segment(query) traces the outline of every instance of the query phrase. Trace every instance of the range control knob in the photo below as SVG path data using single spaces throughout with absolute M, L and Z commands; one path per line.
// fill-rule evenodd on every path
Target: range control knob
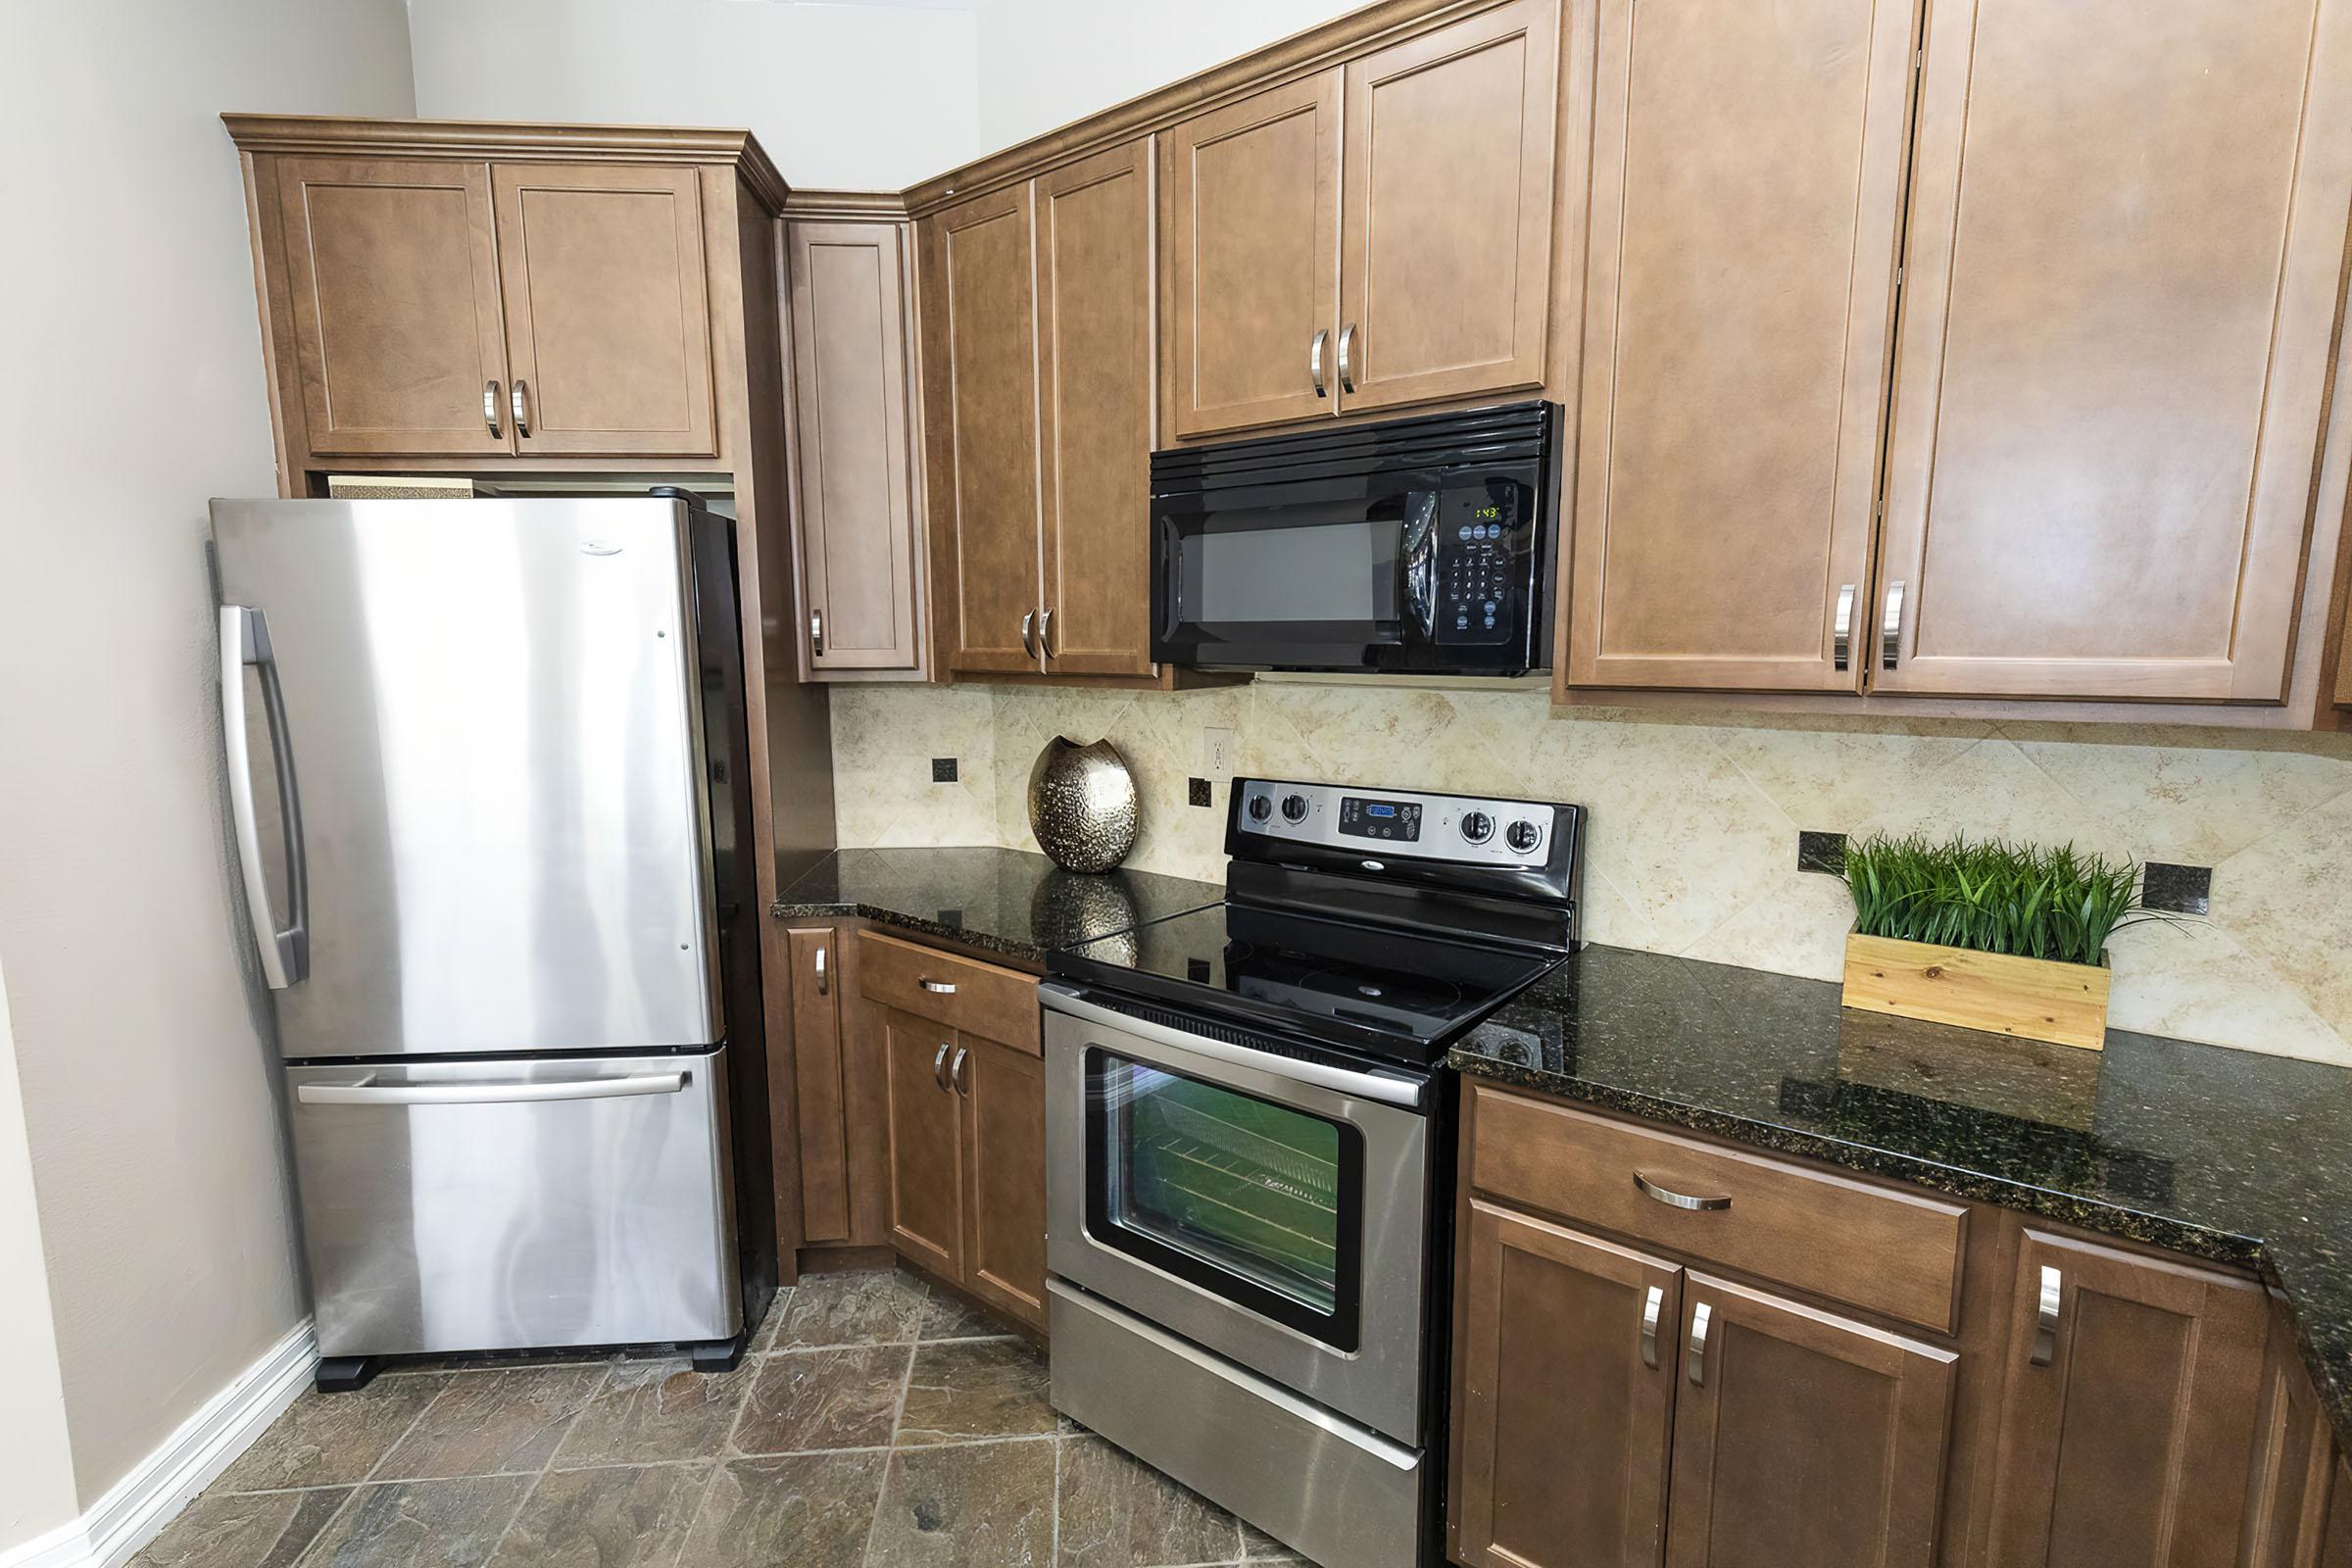
M 1302 795 L 1294 793 L 1285 797 L 1282 803 L 1282 812 L 1287 821 L 1294 823 L 1301 822 L 1306 816 L 1309 808 L 1307 799 Z
M 1259 795 L 1250 798 L 1247 805 L 1248 813 L 1252 820 L 1259 822 L 1267 821 L 1272 814 L 1273 805 L 1270 797 Z
M 1494 824 L 1491 814 L 1474 810 L 1465 813 L 1460 819 L 1459 830 L 1464 840 L 1473 845 L 1482 844 L 1488 841 L 1493 835 Z
M 1522 819 L 1512 822 L 1505 831 L 1506 845 L 1515 853 L 1525 854 L 1534 850 L 1540 841 L 1540 830 L 1534 822 Z

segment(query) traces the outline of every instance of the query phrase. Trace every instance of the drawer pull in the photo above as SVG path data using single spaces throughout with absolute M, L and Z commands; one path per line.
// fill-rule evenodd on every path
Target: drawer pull
M 1645 1366 L 1654 1370 L 1659 1365 L 1657 1346 L 1657 1339 L 1663 1297 L 1662 1287 L 1652 1285 L 1647 1290 L 1644 1302 L 1641 1338 L 1642 1356 Z
M 951 1043 L 942 1042 L 935 1056 L 934 1065 L 934 1083 L 944 1092 L 948 1090 L 945 1068 L 951 1050 Z
M 937 981 L 929 978 L 918 977 L 917 984 L 924 991 L 940 995 L 953 995 L 956 993 L 957 987 L 955 983 Z
M 1690 1382 L 1694 1386 L 1704 1387 L 1704 1363 L 1711 1313 L 1709 1304 L 1701 1302 L 1694 1305 L 1686 1359 L 1686 1368 Z
M 1678 1193 L 1655 1184 L 1640 1171 L 1636 1171 L 1633 1178 L 1635 1186 L 1645 1196 L 1660 1203 L 1676 1208 L 1692 1211 L 1718 1211 L 1731 1209 L 1733 1199 L 1728 1196 L 1691 1196 Z
M 2044 1264 L 2041 1269 L 2034 1340 L 2030 1361 L 2033 1366 L 2045 1367 L 2052 1363 L 2055 1353 L 2063 1291 L 2062 1272 L 2056 1267 Z

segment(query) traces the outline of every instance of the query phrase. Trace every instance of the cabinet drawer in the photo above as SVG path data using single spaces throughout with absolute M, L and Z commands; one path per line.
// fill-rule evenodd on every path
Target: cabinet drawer
M 1616 1122 L 1477 1083 L 1472 1086 L 1471 1180 L 1479 1191 L 1849 1304 L 1948 1334 L 1953 1330 L 1967 1211 L 1965 1207 Z M 1676 1207 L 1675 1198 L 1703 1200 L 1708 1207 Z
M 858 971 L 861 992 L 871 1002 L 1041 1054 L 1039 1006 L 1034 977 L 871 932 L 859 933 Z

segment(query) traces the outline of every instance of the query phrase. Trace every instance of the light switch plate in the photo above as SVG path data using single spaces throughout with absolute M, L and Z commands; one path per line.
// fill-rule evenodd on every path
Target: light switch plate
M 1203 728 L 1201 775 L 1212 781 L 1229 781 L 1233 774 L 1236 744 L 1234 730 L 1225 727 L 1212 726 Z

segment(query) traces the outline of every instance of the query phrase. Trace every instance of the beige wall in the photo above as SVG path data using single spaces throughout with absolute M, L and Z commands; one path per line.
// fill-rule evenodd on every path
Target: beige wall
M 977 843 L 1035 848 L 1025 817 L 1025 782 L 1037 753 L 1054 733 L 1119 744 L 1141 785 L 1144 826 L 1130 865 L 1208 880 L 1222 879 L 1225 785 L 1208 810 L 1187 805 L 1186 779 L 1200 770 L 1204 727 L 1232 727 L 1242 772 L 1311 780 L 1506 793 L 1578 802 L 1592 808 L 1586 932 L 1594 941 L 1826 979 L 1837 977 L 1851 904 L 1836 879 L 1794 871 L 1797 830 L 1970 832 L 2215 867 L 2212 920 L 2124 933 L 2114 945 L 2113 1019 L 2119 1026 L 2352 1065 L 2352 737 L 2261 739 L 2209 731 L 2018 724 L 1811 722 L 1662 710 L 1577 710 L 1554 715 L 1543 691 L 1472 692 L 1270 680 L 1194 693 L 1059 692 L 1033 688 L 836 688 L 832 705 L 840 844 Z M 960 757 L 958 784 L 931 784 L 930 757 Z
M 969 158 L 975 146 L 973 17 L 968 9 L 901 4 L 784 4 L 763 0 L 410 0 L 417 113 L 430 117 L 518 119 L 747 126 L 754 131 L 791 185 L 896 189 Z
M 211 593 L 203 556 L 208 496 L 274 491 L 241 179 L 217 113 L 226 109 L 407 115 L 413 96 L 401 0 L 88 0 L 74 4 L 10 4 L 0 53 L 0 138 L 9 147 L 0 284 L 9 368 L 0 397 L 0 952 L 8 971 L 24 1129 L 46 1257 L 74 1475 L 84 1508 L 301 1317 L 265 1001 L 254 980 L 224 841 Z
M 1360 7 L 1337 0 L 977 0 L 978 138 L 981 151 L 1001 149 Z
M 0 1346 L 7 1347 L 7 1371 L 0 1374 L 0 1558 L 16 1545 L 62 1525 L 78 1512 L 28 1152 L 26 1149 L 4 978 L 0 978 Z

